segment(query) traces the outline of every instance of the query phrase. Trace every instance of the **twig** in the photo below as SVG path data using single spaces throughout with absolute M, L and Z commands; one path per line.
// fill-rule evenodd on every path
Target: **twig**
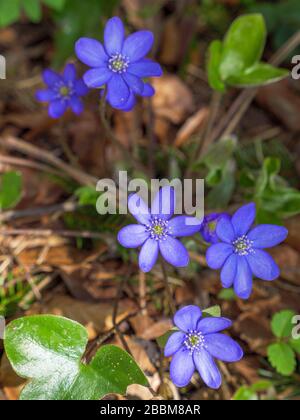
M 47 165 L 42 164 L 37 162 L 26 159 L 21 158 L 17 158 L 9 156 L 2 156 L 1 154 L 0 159 L 0 163 L 9 164 L 7 165 L 15 166 L 26 167 L 34 169 L 43 172 L 55 175 L 61 177 L 65 174 Z
M 20 235 L 29 236 L 60 236 L 74 238 L 79 237 L 83 238 L 98 239 L 104 239 L 104 235 L 102 233 L 86 231 L 61 230 L 43 229 L 8 229 L 6 230 L 0 229 L 0 235 L 7 236 L 16 236 Z
M 0 145 L 6 149 L 10 149 L 18 151 L 27 155 L 35 157 L 37 159 L 52 165 L 57 168 L 61 170 L 82 185 L 95 186 L 98 180 L 94 177 L 80 170 L 75 168 L 56 157 L 51 153 L 40 148 L 34 146 L 20 139 L 12 137 L 2 137 L 0 140 Z
M 0 214 L 0 223 L 7 222 L 25 217 L 39 217 L 47 215 L 58 212 L 64 213 L 65 212 L 72 212 L 76 210 L 81 206 L 75 202 L 67 201 L 63 203 L 45 207 L 39 207 L 31 209 L 19 210 L 12 210 L 4 212 Z
M 173 316 L 176 310 L 176 308 L 173 299 L 172 294 L 168 280 L 168 277 L 166 268 L 163 259 L 161 259 L 161 265 L 163 277 L 164 285 L 165 285 L 165 289 L 169 305 L 172 314 Z

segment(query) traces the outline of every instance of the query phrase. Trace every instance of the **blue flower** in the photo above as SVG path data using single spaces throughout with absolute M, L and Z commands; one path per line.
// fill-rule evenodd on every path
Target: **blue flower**
M 149 272 L 153 267 L 157 260 L 159 253 L 170 264 L 176 267 L 184 267 L 188 265 L 189 261 L 189 256 L 188 252 L 184 246 L 176 237 L 180 237 L 189 236 L 199 232 L 201 223 L 197 218 L 182 215 L 172 218 L 175 208 L 175 193 L 174 188 L 166 186 L 160 189 L 153 202 L 150 211 L 143 200 L 136 194 L 129 196 L 128 205 L 129 210 L 140 224 L 135 224 L 129 225 L 121 229 L 118 235 L 118 240 L 121 245 L 127 248 L 134 248 L 142 246 L 139 256 L 139 263 L 140 269 L 144 272 Z
M 222 380 L 219 370 L 214 360 L 216 358 L 225 362 L 235 362 L 240 360 L 243 356 L 243 351 L 239 345 L 231 338 L 218 332 L 230 327 L 233 323 L 229 320 L 221 317 L 212 317 L 202 318 L 202 313 L 199 307 L 192 305 L 183 308 L 176 312 L 174 319 L 174 323 L 180 331 L 173 333 L 169 338 L 165 347 L 164 353 L 166 357 L 172 356 L 170 368 L 170 376 L 172 381 L 176 386 L 181 387 L 188 385 L 196 369 L 205 383 L 210 388 L 217 389 L 220 387 Z
M 230 216 L 226 213 L 212 213 L 204 217 L 200 232 L 204 240 L 209 243 L 215 243 L 219 242 L 219 238 L 217 236 L 216 232 L 216 228 L 217 224 L 221 217 L 225 217 L 230 218 Z
M 80 98 L 88 93 L 88 88 L 85 84 L 82 79 L 76 77 L 76 70 L 74 64 L 67 64 L 62 75 L 59 74 L 50 69 L 45 70 L 43 73 L 43 80 L 47 86 L 47 90 L 41 90 L 37 91 L 36 96 L 37 100 L 44 102 L 49 102 L 48 112 L 50 117 L 55 118 L 61 117 L 69 107 L 70 107 L 75 114 L 79 115 L 83 110 L 83 104 Z
M 207 251 L 206 256 L 208 267 L 215 269 L 221 269 L 221 280 L 223 287 L 228 288 L 233 286 L 236 294 L 243 299 L 249 298 L 252 290 L 253 275 L 263 280 L 270 281 L 275 280 L 280 274 L 279 268 L 271 256 L 262 249 L 266 248 L 273 247 L 284 241 L 287 236 L 288 232 L 286 228 L 280 226 L 265 224 L 259 225 L 251 229 L 251 227 L 255 219 L 256 211 L 254 203 L 250 203 L 237 210 L 230 220 L 227 218 L 222 218 L 217 225 L 216 232 L 220 242 L 211 246 Z
M 78 57 L 83 63 L 91 67 L 84 75 L 84 80 L 87 85 L 92 88 L 100 88 L 107 85 L 107 100 L 112 107 L 125 111 L 130 111 L 134 106 L 136 101 L 135 95 L 147 97 L 154 95 L 155 91 L 149 83 L 145 83 L 142 79 L 154 76 L 162 76 L 162 71 L 159 64 L 150 60 L 145 57 L 152 47 L 154 39 L 153 34 L 149 31 L 143 30 L 134 33 L 125 38 L 125 30 L 122 21 L 117 17 L 113 17 L 107 23 L 104 32 L 104 47 L 98 40 L 87 38 L 80 38 L 76 43 L 75 50 Z

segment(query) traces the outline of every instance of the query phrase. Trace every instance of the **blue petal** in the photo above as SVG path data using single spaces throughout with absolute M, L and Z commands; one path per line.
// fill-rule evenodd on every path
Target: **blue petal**
M 130 95 L 130 91 L 128 86 L 125 82 L 122 76 L 116 74 L 111 77 L 111 78 L 108 83 L 108 86 L 107 99 L 111 106 L 117 108 L 125 105 L 128 100 Z
M 203 334 L 205 334 L 204 335 L 218 332 L 231 327 L 232 325 L 232 321 L 226 318 L 220 317 L 208 317 L 200 320 L 197 325 L 197 330 Z
M 250 269 L 250 267 L 245 256 L 240 256 L 238 257 L 237 258 L 237 267 L 236 276 L 234 282 L 234 288 L 236 295 L 242 299 L 248 299 L 251 293 L 252 289 L 253 280 L 252 277 L 252 273 Z
M 141 197 L 137 194 L 131 194 L 128 199 L 128 208 L 131 214 L 135 217 L 138 222 L 142 224 L 147 225 L 149 224 L 151 220 L 151 216 L 148 207 Z
M 252 273 L 257 277 L 263 280 L 270 281 L 274 280 L 279 277 L 280 273 L 279 268 L 271 256 L 266 252 L 262 250 L 258 249 L 254 249 L 253 253 L 250 254 L 246 257 L 250 266 Z
M 104 43 L 107 53 L 111 56 L 117 53 L 121 53 L 122 50 L 125 33 L 124 25 L 119 17 L 114 17 L 109 19 L 105 27 L 104 34 Z
M 174 318 L 174 324 L 181 330 L 185 332 L 187 332 L 191 330 L 195 330 L 197 329 L 197 325 L 202 315 L 201 309 L 198 306 L 194 305 L 189 305 L 182 308 L 175 313 Z
M 183 244 L 178 240 L 170 236 L 169 236 L 164 240 L 160 241 L 159 244 L 160 251 L 164 259 L 170 264 L 176 267 L 186 267 L 189 262 L 189 255 L 187 250 Z
M 76 76 L 76 69 L 74 65 L 74 64 L 69 63 L 71 64 L 67 64 L 64 70 L 63 77 L 66 83 L 67 82 L 75 82 Z
M 240 360 L 243 356 L 243 351 L 237 342 L 236 342 L 231 338 L 226 335 L 217 333 L 215 334 L 210 334 L 205 337 L 205 342 L 206 350 L 214 357 L 222 361 L 227 362 L 235 362 Z
M 232 217 L 231 221 L 235 231 L 237 237 L 244 235 L 248 232 L 254 222 L 256 214 L 256 210 L 255 203 L 252 203 L 245 205 L 240 208 L 236 211 Z
M 237 263 L 237 259 L 238 257 L 234 254 L 231 255 L 231 256 L 227 258 L 221 271 L 221 276 L 220 274 L 222 285 L 224 288 L 228 288 L 232 286 L 235 278 L 236 277 Z
M 76 95 L 72 95 L 74 96 L 70 99 L 70 105 L 71 107 L 73 112 L 78 115 L 81 114 L 84 108 L 83 109 L 83 104 L 81 100 Z
M 74 85 L 75 91 L 78 96 L 85 96 L 89 91 L 89 90 L 87 86 L 82 79 L 77 79 Z
M 94 39 L 90 38 L 81 38 L 75 43 L 75 48 L 76 54 L 80 61 L 87 65 L 91 67 L 99 67 L 104 66 L 107 61 L 108 61 L 108 57 L 106 53 L 102 44 L 98 41 Z
M 56 97 L 56 93 L 53 91 L 49 89 L 45 90 L 38 90 L 36 93 L 36 99 L 43 102 L 48 102 L 52 100 Z
M 267 248 L 275 246 L 285 240 L 288 234 L 288 230 L 284 227 L 275 225 L 263 224 L 255 227 L 249 232 L 248 237 L 253 243 L 253 248 Z
M 58 74 L 50 69 L 47 69 L 43 71 L 43 79 L 46 84 L 50 87 L 51 87 L 56 84 L 62 82 L 62 77 Z
M 89 70 L 84 74 L 83 78 L 85 83 L 88 87 L 95 88 L 99 88 L 105 84 L 112 78 L 113 74 L 107 67 L 103 66 L 104 67 L 94 68 Z
M 147 239 L 147 240 L 142 247 L 139 256 L 139 266 L 142 271 L 146 273 L 150 271 L 151 271 L 157 260 L 159 250 L 158 241 L 157 241 L 153 239 Z
M 67 104 L 66 102 L 59 99 L 51 102 L 50 101 L 48 112 L 51 118 L 58 118 L 62 116 L 66 110 L 67 106 Z
M 176 332 L 171 335 L 168 340 L 165 347 L 164 352 L 165 357 L 169 357 L 179 350 L 181 346 L 182 346 L 185 339 L 186 335 L 185 333 L 178 331 L 180 332 Z
M 144 59 L 134 63 L 130 64 L 127 71 L 133 74 L 142 78 L 153 77 L 158 77 L 162 75 L 162 71 L 161 66 L 157 63 L 149 59 Z
M 224 217 L 228 218 L 230 220 L 229 214 L 225 213 L 211 213 L 204 217 L 203 222 L 200 233 L 205 241 L 212 244 L 220 242 L 220 241 L 216 233 L 216 227 L 219 220 Z
M 231 243 L 234 241 L 235 237 L 235 232 L 232 224 L 229 218 L 227 217 L 221 217 L 217 223 L 216 228 L 216 233 L 219 239 L 224 242 Z
M 146 226 L 136 224 L 132 224 L 122 228 L 119 232 L 118 235 L 118 240 L 121 245 L 127 248 L 135 248 L 141 246 L 149 237 L 149 233 L 146 232 L 145 227 Z
M 233 252 L 233 247 L 230 245 L 226 243 L 216 243 L 218 244 L 214 244 L 209 247 L 206 253 L 206 258 L 208 266 L 213 269 L 218 269 L 222 267 L 226 260 Z
M 165 220 L 169 220 L 172 216 L 174 214 L 176 202 L 175 197 L 175 189 L 169 186 L 161 187 L 156 195 L 152 203 L 151 210 L 151 214 Z
M 152 47 L 154 41 L 154 37 L 151 31 L 142 30 L 144 31 L 139 31 L 132 34 L 127 37 L 124 43 L 122 53 L 127 56 L 131 62 L 137 61 L 146 56 Z
M 117 108 L 119 110 L 123 110 L 121 111 L 127 112 L 131 111 L 134 107 L 136 103 L 136 99 L 134 94 L 130 89 L 130 94 L 128 100 L 125 105 L 122 106 Z
M 129 73 L 125 73 L 124 72 L 123 77 L 131 90 L 136 94 L 142 95 L 144 87 L 144 83 L 143 82 L 139 77 Z
M 187 386 L 192 377 L 195 370 L 194 362 L 192 356 L 188 350 L 184 348 L 182 348 L 174 354 L 170 366 L 170 377 L 172 381 L 176 386 L 181 387 Z
M 205 349 L 200 349 L 202 350 L 193 353 L 193 357 L 196 368 L 205 384 L 209 387 L 213 389 L 218 389 L 221 385 L 222 380 L 221 375 L 217 366 L 212 357 Z
M 195 233 L 199 232 L 201 225 L 201 223 L 198 218 L 186 216 L 177 216 L 170 220 L 168 224 L 170 231 L 171 235 L 175 236 L 176 237 L 181 237 L 194 235 Z
M 152 85 L 148 83 L 144 83 L 143 90 L 143 94 L 142 92 L 141 96 L 146 97 L 151 97 L 155 94 L 155 90 L 152 86 Z

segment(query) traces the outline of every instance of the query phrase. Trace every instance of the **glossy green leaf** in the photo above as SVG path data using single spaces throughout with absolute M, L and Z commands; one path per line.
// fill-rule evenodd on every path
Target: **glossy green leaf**
M 225 92 L 226 88 L 220 76 L 219 70 L 220 68 L 222 48 L 222 42 L 217 40 L 210 43 L 209 49 L 209 53 L 207 67 L 208 80 L 211 87 L 213 89 L 220 92 Z
M 0 209 L 7 209 L 16 205 L 19 201 L 21 197 L 22 187 L 22 178 L 21 173 L 12 171 L 4 173 L 0 179 Z
M 255 64 L 260 60 L 266 41 L 266 29 L 264 20 L 262 15 L 258 14 L 249 14 L 238 17 L 231 25 L 225 37 L 223 44 L 220 68 L 220 74 L 223 81 L 226 81 L 230 78 L 243 73 L 247 69 Z
M 272 319 L 271 324 L 272 331 L 275 336 L 279 338 L 290 337 L 293 329 L 294 325 L 292 322 L 293 317 L 295 316 L 295 312 L 290 310 L 282 310 L 274 315 Z
M 18 20 L 18 19 L 20 15 L 20 0 L 0 0 L 0 27 L 4 27 L 13 23 Z
M 274 343 L 268 347 L 268 357 L 269 361 L 273 367 L 277 370 L 277 372 L 285 376 L 291 375 L 294 371 L 296 367 L 296 360 L 294 352 L 288 344 L 284 343 Z
M 281 80 L 289 76 L 289 71 L 285 69 L 277 68 L 266 63 L 258 63 L 239 74 L 235 75 L 228 78 L 227 81 L 228 84 L 237 87 L 253 87 L 267 85 Z
M 100 348 L 90 364 L 86 365 L 81 360 L 87 345 L 88 337 L 86 329 L 74 321 L 61 317 L 49 315 L 37 315 L 18 319 L 11 322 L 8 326 L 5 333 L 5 351 L 15 372 L 20 376 L 32 380 L 24 387 L 20 399 L 25 400 L 97 400 L 109 393 L 125 394 L 128 385 L 135 383 L 147 386 L 147 381 L 144 375 L 133 359 L 124 351 L 116 346 L 108 345 Z

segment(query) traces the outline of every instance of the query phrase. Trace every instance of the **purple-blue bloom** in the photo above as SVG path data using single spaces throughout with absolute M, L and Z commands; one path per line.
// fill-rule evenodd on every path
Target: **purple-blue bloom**
M 174 320 L 174 324 L 179 330 L 170 336 L 165 347 L 164 353 L 166 357 L 172 356 L 172 360 L 170 366 L 170 376 L 172 381 L 176 386 L 181 387 L 188 385 L 196 369 L 205 383 L 210 388 L 217 389 L 220 387 L 222 380 L 220 372 L 213 358 L 226 362 L 235 362 L 240 360 L 243 356 L 243 351 L 239 345 L 232 338 L 219 332 L 225 329 L 231 327 L 232 323 L 229 319 L 218 317 L 212 317 L 202 318 L 202 313 L 199 307 L 191 305 L 182 308 L 175 313 Z
M 271 256 L 262 249 L 267 248 L 274 247 L 286 239 L 288 232 L 286 228 L 281 226 L 266 224 L 259 225 L 251 229 L 255 219 L 256 213 L 255 203 L 250 203 L 238 209 L 234 214 L 231 219 L 223 218 L 217 224 L 216 232 L 220 242 L 212 245 L 207 251 L 206 256 L 208 266 L 213 269 L 221 269 L 221 280 L 223 287 L 228 288 L 233 286 L 236 294 L 243 299 L 249 298 L 252 290 L 253 276 L 257 277 L 263 280 L 270 281 L 274 280 L 279 276 L 280 271 L 277 265 Z
M 225 217 L 230 218 L 229 214 L 222 212 L 224 213 L 212 213 L 204 217 L 200 232 L 203 238 L 206 242 L 214 244 L 215 243 L 219 242 L 219 238 L 217 236 L 216 232 L 216 228 L 217 224 L 221 217 Z
M 194 217 L 187 216 L 183 215 L 172 218 L 174 213 L 176 204 L 174 188 L 167 186 L 160 189 L 152 203 L 150 210 L 143 200 L 136 194 L 131 195 L 128 200 L 128 207 L 131 214 L 135 217 L 139 224 L 131 224 L 121 229 L 118 235 L 118 240 L 121 245 L 127 248 L 131 248 L 142 247 L 139 256 L 139 267 L 144 272 L 149 272 L 153 267 L 157 260 L 159 253 L 170 264 L 176 267 L 184 267 L 188 265 L 189 261 L 189 255 L 187 250 L 183 244 L 176 238 L 179 237 L 189 236 L 199 232 L 201 222 Z
M 84 80 L 87 85 L 92 88 L 99 88 L 107 86 L 107 94 L 106 98 L 112 107 L 125 111 L 130 111 L 134 106 L 136 102 L 135 95 L 139 95 L 145 97 L 153 96 L 155 92 L 153 88 L 150 84 L 143 81 L 144 78 L 157 76 L 162 76 L 162 70 L 159 64 L 145 57 L 152 47 L 154 39 L 152 32 L 146 30 L 142 30 L 125 37 L 125 30 L 121 19 L 116 16 L 107 21 L 104 32 L 104 45 L 95 39 L 87 38 L 80 38 L 76 43 L 75 50 L 78 57 L 83 63 L 92 68 L 84 74 Z
M 43 102 L 49 102 L 48 112 L 50 117 L 54 118 L 58 118 L 62 116 L 68 108 L 71 108 L 74 113 L 78 115 L 83 111 L 83 105 L 81 97 L 88 93 L 88 88 L 81 78 L 77 78 L 75 66 L 72 64 L 67 64 L 62 75 L 59 74 L 50 69 L 45 70 L 43 73 L 43 79 L 48 89 L 36 91 L 36 99 Z

